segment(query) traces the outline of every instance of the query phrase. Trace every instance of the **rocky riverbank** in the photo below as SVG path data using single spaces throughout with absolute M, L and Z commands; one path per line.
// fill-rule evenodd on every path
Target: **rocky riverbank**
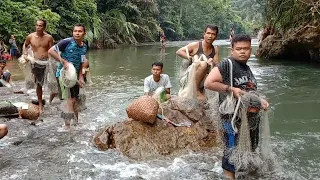
M 302 25 L 296 28 L 291 29 L 281 34 L 280 33 L 276 33 L 269 35 L 267 34 L 265 39 L 263 39 L 259 46 L 259 48 L 255 54 L 258 57 L 270 58 L 279 59 L 279 58 L 284 59 L 300 59 L 309 60 L 317 62 L 320 62 L 320 25 L 312 25 L 308 24 L 306 25 Z

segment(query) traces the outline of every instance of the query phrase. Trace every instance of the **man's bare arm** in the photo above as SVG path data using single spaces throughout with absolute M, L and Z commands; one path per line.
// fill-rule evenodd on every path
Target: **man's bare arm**
M 219 92 L 226 92 L 228 87 L 229 86 L 222 83 L 223 81 L 221 74 L 218 68 L 219 67 L 214 67 L 210 72 L 206 79 L 204 83 L 204 87 L 207 89 Z
M 29 34 L 26 38 L 26 39 L 23 46 L 23 54 L 25 55 L 29 54 L 28 53 L 27 49 L 28 47 L 31 43 L 31 36 L 33 35 Z
M 55 51 L 55 47 L 53 46 L 49 49 L 48 54 L 51 56 L 57 61 L 61 62 L 64 66 L 65 68 L 67 65 L 68 61 L 64 59 Z
M 205 88 L 211 90 L 219 92 L 230 92 L 232 91 L 234 96 L 237 98 L 242 94 L 246 93 L 245 92 L 239 88 L 233 87 L 229 87 L 231 86 L 222 83 L 223 81 L 221 74 L 218 68 L 219 67 L 214 67 L 209 74 L 206 79 L 204 85 Z
M 194 43 L 191 43 L 183 47 L 176 51 L 176 55 L 180 56 L 180 57 L 188 60 L 191 60 L 191 59 L 194 54 L 195 43 L 196 45 L 197 44 L 196 42 Z M 186 51 L 186 47 L 188 49 L 189 55 L 190 56 L 189 59 L 188 58 Z
M 219 52 L 218 47 L 215 46 L 214 48 L 215 50 L 215 56 L 213 58 L 213 62 L 216 64 L 220 63 L 219 62 Z
M 51 48 L 54 44 L 54 40 L 52 36 L 50 34 L 49 43 L 48 47 Z

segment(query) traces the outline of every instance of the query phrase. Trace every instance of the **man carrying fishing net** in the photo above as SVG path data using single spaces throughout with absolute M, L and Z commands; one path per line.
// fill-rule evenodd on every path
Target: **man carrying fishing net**
M 45 20 L 41 19 L 36 22 L 36 32 L 32 33 L 27 36 L 23 46 L 23 55 L 24 59 L 30 59 L 28 55 L 32 57 L 31 68 L 31 74 L 32 72 L 34 78 L 34 82 L 36 85 L 36 91 L 39 104 L 39 108 L 40 114 L 43 110 L 43 106 L 42 101 L 43 90 L 42 88 L 46 80 L 47 74 L 49 70 L 48 67 L 49 62 L 48 59 L 48 52 L 49 48 L 53 46 L 53 41 L 54 43 L 53 37 L 49 34 L 45 32 L 46 27 L 47 23 Z M 31 47 L 31 53 L 28 53 L 29 44 Z M 32 87 L 27 84 L 28 89 Z M 26 80 L 26 83 L 31 82 Z
M 196 93 L 196 98 L 201 101 L 206 101 L 207 99 L 204 93 L 203 83 L 205 78 L 210 70 L 215 64 L 219 62 L 218 52 L 218 48 L 213 46 L 212 44 L 217 37 L 218 33 L 218 27 L 214 25 L 207 25 L 204 31 L 204 36 L 203 34 L 204 39 L 201 41 L 193 42 L 179 49 L 176 53 L 176 54 L 182 58 L 189 60 L 189 64 L 190 66 L 193 62 L 195 56 L 196 54 L 198 58 L 202 55 L 204 55 L 203 61 L 200 62 L 199 66 L 196 67 L 195 77 Z M 185 75 L 188 76 L 187 72 Z
M 54 46 L 49 49 L 48 53 L 55 59 L 61 62 L 57 69 L 56 74 L 59 78 L 62 94 L 62 98 L 67 100 L 65 109 L 64 107 L 64 112 L 62 115 L 65 121 L 65 125 L 68 130 L 70 127 L 70 120 L 74 119 L 76 125 L 78 122 L 78 114 L 79 110 L 77 108 L 76 103 L 79 97 L 80 88 L 83 88 L 85 83 L 82 71 L 82 69 L 88 67 L 88 62 L 85 58 L 85 54 L 87 53 L 87 45 L 83 41 L 84 37 L 86 33 L 84 25 L 80 24 L 75 24 L 73 31 L 73 37 L 64 39 L 59 42 Z
M 245 171 L 251 167 L 256 166 L 255 161 L 257 159 L 254 152 L 258 146 L 259 138 L 260 109 L 266 110 L 269 106 L 268 102 L 260 97 L 257 92 L 257 82 L 250 68 L 247 64 L 251 54 L 251 38 L 247 35 L 235 35 L 232 40 L 231 57 L 220 62 L 209 74 L 205 82 L 205 88 L 211 90 L 219 92 L 219 99 L 220 127 L 223 134 L 222 137 L 225 145 L 224 154 L 222 161 L 222 166 L 225 176 L 230 179 L 235 179 L 235 174 L 241 171 Z

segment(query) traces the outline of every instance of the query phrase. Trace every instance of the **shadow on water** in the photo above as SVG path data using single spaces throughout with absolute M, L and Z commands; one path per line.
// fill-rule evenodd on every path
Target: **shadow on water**
M 189 42 L 169 42 L 166 49 L 162 50 L 158 44 L 142 44 L 137 47 L 127 47 L 119 49 L 97 50 L 90 51 L 88 55 L 90 61 L 91 73 L 94 84 L 86 88 L 87 100 L 87 109 L 80 116 L 80 124 L 72 128 L 71 133 L 62 131 L 63 121 L 60 117 L 60 101 L 56 99 L 52 105 L 45 106 L 44 121 L 34 126 L 30 125 L 30 121 L 18 119 L 2 119 L 9 127 L 9 135 L 0 141 L 0 179 L 109 179 L 140 180 L 144 179 L 163 180 L 176 180 L 193 179 L 197 180 L 216 179 L 222 179 L 221 158 L 221 149 L 217 148 L 207 152 L 191 152 L 175 157 L 162 157 L 156 160 L 140 161 L 131 160 L 123 156 L 118 150 L 98 151 L 91 142 L 93 135 L 105 126 L 124 120 L 126 116 L 125 109 L 131 101 L 143 94 L 143 81 L 150 73 L 152 62 L 160 60 L 164 63 L 164 72 L 170 76 L 173 86 L 172 93 L 177 95 L 179 88 L 178 77 L 180 61 L 175 55 L 176 50 Z M 276 174 L 278 178 L 264 177 L 258 177 L 262 179 L 315 179 L 320 178 L 318 171 L 320 167 L 319 153 L 318 149 L 320 136 L 319 122 L 320 112 L 316 110 L 320 103 L 318 90 L 320 86 L 318 75 L 320 70 L 312 65 L 300 63 L 259 60 L 252 56 L 249 63 L 258 80 L 260 91 L 266 95 L 272 106 L 270 113 L 272 140 L 273 149 L 277 156 L 280 166 Z M 33 90 L 29 96 L 23 95 L 12 96 L 7 93 L 2 93 L 1 99 L 8 99 L 14 102 L 21 101 L 26 101 L 36 97 Z M 227 57 L 230 53 L 230 43 L 222 40 L 216 42 L 219 47 L 220 59 Z M 8 67 L 16 80 L 22 80 L 22 75 L 15 63 L 13 63 Z M 23 83 L 18 81 L 17 86 L 22 87 Z M 45 94 L 46 100 L 49 94 Z

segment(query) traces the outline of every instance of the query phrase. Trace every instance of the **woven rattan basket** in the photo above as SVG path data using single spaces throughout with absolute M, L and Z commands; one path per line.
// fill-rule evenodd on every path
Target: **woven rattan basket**
M 39 107 L 38 105 L 35 105 L 31 103 L 29 103 L 29 105 L 28 109 L 20 109 L 19 114 L 20 117 L 24 119 L 35 120 L 37 120 L 40 114 Z
M 153 124 L 156 120 L 156 116 L 158 111 L 159 105 L 157 101 L 151 97 L 149 96 L 142 96 L 132 102 L 131 106 L 130 104 L 129 106 L 126 111 L 127 111 L 128 117 L 138 121 L 141 121 L 147 123 Z

